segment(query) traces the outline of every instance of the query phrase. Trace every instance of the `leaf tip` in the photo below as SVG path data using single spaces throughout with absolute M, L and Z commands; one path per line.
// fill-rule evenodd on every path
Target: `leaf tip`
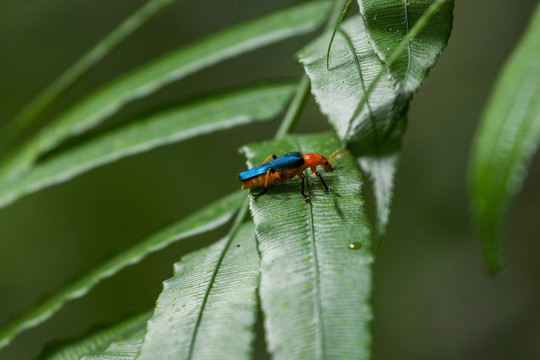
M 483 238 L 483 253 L 486 266 L 488 272 L 490 276 L 494 277 L 502 273 L 506 266 L 505 256 L 501 248 L 502 240 L 499 235 L 495 238 L 492 236 L 486 237 Z

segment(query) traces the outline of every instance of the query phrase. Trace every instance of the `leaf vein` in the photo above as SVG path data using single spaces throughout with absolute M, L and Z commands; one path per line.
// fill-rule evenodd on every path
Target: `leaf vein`
M 224 246 L 221 252 L 215 267 L 215 271 L 213 272 L 209 282 L 208 283 L 201 305 L 199 309 L 198 314 L 191 341 L 188 355 L 187 359 L 192 359 L 198 332 L 202 319 L 203 314 L 207 301 L 221 265 L 229 247 L 235 237 L 238 230 L 247 211 L 249 202 L 245 201 L 241 209 L 240 209 L 227 237 L 227 241 Z
M 366 89 L 362 72 L 361 67 L 356 51 L 348 34 L 340 28 L 337 31 L 342 35 L 354 59 L 363 93 L 366 94 Z M 373 114 L 371 106 L 369 102 L 369 95 L 366 99 L 366 107 L 367 105 L 371 125 L 373 129 L 373 133 L 375 150 L 378 155 L 378 145 L 375 118 Z M 345 134 L 347 136 L 352 126 L 354 119 L 355 114 L 353 111 L 353 116 L 348 123 L 348 128 Z
M 317 297 L 316 304 L 317 310 L 316 308 L 317 322 L 319 325 L 318 329 L 320 341 L 320 359 L 325 359 L 325 347 L 324 324 L 322 312 L 321 296 L 320 281 L 320 271 L 319 264 L 318 255 L 315 237 L 314 222 L 313 215 L 313 211 L 311 202 L 309 202 L 308 205 L 310 217 L 309 216 L 310 233 L 312 248 L 313 255 L 315 268 L 315 285 Z M 309 183 L 307 186 L 309 193 Z
M 407 46 L 408 58 L 407 67 L 403 82 L 402 83 L 402 87 L 406 87 L 407 82 L 410 75 L 411 65 L 412 60 L 411 59 L 411 41 L 407 41 Z M 406 30 L 405 34 L 408 34 L 409 32 L 410 25 L 409 24 L 407 0 L 403 0 L 404 7 L 404 11 Z
M 309 223 L 311 243 L 312 253 L 313 253 L 315 276 L 315 285 L 316 299 L 315 304 L 316 308 L 315 313 L 315 322 L 319 340 L 320 344 L 318 348 L 319 355 L 318 359 L 326 359 L 325 349 L 325 345 L 324 324 L 322 311 L 320 277 L 320 272 L 317 248 L 316 244 L 314 224 L 314 218 L 311 200 L 307 202 L 309 213 Z M 306 187 L 308 194 L 311 194 L 309 182 L 306 178 Z M 298 148 L 304 151 L 298 143 L 295 139 Z
M 527 121 L 520 121 L 516 128 L 511 119 L 524 119 L 532 104 L 534 95 L 538 88 L 538 84 L 536 81 L 536 77 L 531 75 L 537 72 L 540 61 L 536 61 L 532 66 L 524 80 L 515 93 L 517 94 L 516 98 L 523 101 L 516 101 L 508 113 L 505 119 L 502 123 L 502 127 L 497 137 L 495 149 L 503 149 L 505 148 L 503 135 L 506 134 L 512 133 L 513 137 L 520 133 L 524 132 L 523 128 L 528 125 Z M 521 145 L 520 141 L 515 141 L 511 143 L 510 148 L 504 151 L 509 158 L 516 150 L 516 146 Z M 491 160 L 492 165 L 489 169 L 490 171 L 497 169 L 498 157 L 494 156 Z M 510 171 L 508 168 L 506 172 Z

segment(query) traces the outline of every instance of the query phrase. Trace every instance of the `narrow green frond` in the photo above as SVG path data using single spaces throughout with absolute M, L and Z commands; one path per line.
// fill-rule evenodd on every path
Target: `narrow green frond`
M 495 274 L 503 268 L 504 262 L 502 238 L 504 234 L 504 225 L 511 201 L 520 190 L 527 173 L 528 165 L 540 142 L 540 57 L 540 7 L 538 7 L 526 32 L 505 66 L 499 77 L 485 109 L 476 138 L 471 160 L 470 177 L 472 192 L 472 203 L 475 217 L 482 239 L 485 260 L 490 273 Z
M 251 198 L 250 203 L 261 259 L 261 278 L 260 293 L 262 309 L 264 313 L 268 350 L 274 359 L 366 359 L 370 358 L 372 312 L 371 305 L 373 252 L 371 234 L 362 196 L 363 179 L 352 155 L 347 155 L 333 163 L 337 167 L 333 173 L 323 172 L 322 176 L 333 192 L 327 192 L 319 180 L 306 170 L 306 194 L 312 198 L 306 202 L 300 194 L 301 182 L 297 179 L 269 187 L 267 194 L 258 198 Z M 245 146 L 243 150 L 247 156 L 249 168 L 258 165 L 270 154 L 282 154 L 293 151 L 321 153 L 327 157 L 342 145 L 332 132 L 314 135 L 298 136 L 287 136 L 283 140 Z
M 0 148 L 4 145 L 32 122 L 37 116 L 63 93 L 68 88 L 110 53 L 125 39 L 137 30 L 151 18 L 176 0 L 150 0 L 124 21 L 80 59 L 69 68 L 34 99 L 5 127 L 0 135 Z
M 141 347 L 145 333 L 144 329 L 130 336 L 126 337 L 120 341 L 112 343 L 108 348 L 99 354 L 87 355 L 81 358 L 80 360 L 132 360 L 136 359 Z
M 147 331 L 138 360 L 155 359 L 165 360 L 170 359 L 250 359 L 255 334 L 253 329 L 257 316 L 257 301 L 256 292 L 259 276 L 259 261 L 254 234 L 253 226 L 250 222 L 242 225 L 236 234 L 232 234 L 207 248 L 188 255 L 175 265 L 173 277 L 164 282 L 163 290 L 158 299 L 154 315 L 148 323 Z
M 227 59 L 288 38 L 304 34 L 314 30 L 325 20 L 330 7 L 330 1 L 315 1 L 300 4 L 262 17 L 210 36 L 192 45 L 172 52 L 114 80 L 91 94 L 73 107 L 61 115 L 13 154 L 0 165 L 0 184 L 13 181 L 32 167 L 32 163 L 38 156 L 51 150 L 63 140 L 91 129 L 118 111 L 127 103 L 150 94 L 170 83 Z M 21 158 L 20 153 L 32 154 Z
M 0 349 L 8 344 L 20 333 L 45 321 L 60 309 L 66 302 L 83 296 L 104 279 L 112 276 L 127 266 L 136 264 L 151 253 L 159 250 L 177 241 L 212 230 L 228 222 L 236 213 L 246 195 L 239 192 L 228 196 L 196 212 L 184 219 L 158 232 L 131 248 L 119 254 L 71 284 L 54 294 L 22 316 L 18 318 L 0 330 Z
M 134 317 L 88 336 L 79 341 L 74 342 L 59 349 L 46 356 L 39 358 L 43 360 L 79 360 L 86 355 L 100 353 L 104 351 L 114 343 L 138 334 L 146 328 L 146 324 L 152 313 L 145 313 Z M 142 339 L 144 332 L 140 336 Z
M 36 192 L 46 187 L 67 181 L 87 171 L 135 154 L 147 151 L 156 147 L 184 140 L 209 133 L 255 122 L 271 120 L 284 109 L 294 90 L 294 85 L 287 83 L 260 86 L 199 101 L 193 104 L 184 105 L 140 120 L 91 140 L 67 151 L 58 154 L 44 162 L 37 165 L 29 172 L 17 181 L 0 187 L 0 208 L 5 207 L 25 195 Z

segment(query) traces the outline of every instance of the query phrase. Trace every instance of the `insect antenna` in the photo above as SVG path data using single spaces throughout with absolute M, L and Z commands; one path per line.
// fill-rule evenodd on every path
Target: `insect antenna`
M 344 152 L 346 153 L 338 154 L 342 149 L 343 148 L 339 148 L 339 149 L 330 155 L 329 159 L 329 163 L 330 163 L 334 160 L 339 159 L 343 156 L 349 153 L 350 153 L 350 151 Z

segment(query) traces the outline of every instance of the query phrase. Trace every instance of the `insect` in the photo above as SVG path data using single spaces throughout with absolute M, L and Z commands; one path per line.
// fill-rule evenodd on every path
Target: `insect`
M 251 195 L 256 198 L 266 193 L 268 186 L 278 182 L 284 182 L 298 176 L 302 182 L 301 193 L 304 200 L 309 200 L 309 196 L 305 195 L 304 190 L 305 175 L 304 170 L 310 168 L 314 176 L 318 177 L 327 191 L 332 193 L 332 189 L 328 187 L 316 167 L 320 165 L 327 171 L 333 172 L 335 168 L 331 166 L 332 161 L 348 153 L 339 154 L 340 148 L 327 159 L 322 154 L 310 153 L 303 154 L 299 152 L 291 152 L 278 157 L 275 154 L 270 156 L 260 165 L 249 170 L 243 172 L 238 175 L 238 180 L 242 181 L 242 189 L 248 189 L 258 187 L 264 187 L 263 191 L 257 194 L 250 192 Z

